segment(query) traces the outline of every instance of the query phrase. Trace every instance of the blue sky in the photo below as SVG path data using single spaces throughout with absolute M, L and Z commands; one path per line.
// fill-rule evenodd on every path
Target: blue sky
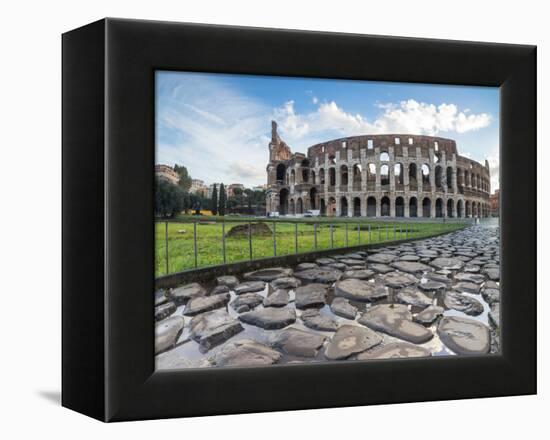
M 294 151 L 305 152 L 313 144 L 345 136 L 391 133 L 435 135 L 455 139 L 460 153 L 483 163 L 487 158 L 490 162 L 492 178 L 492 190 L 498 188 L 499 102 L 499 88 L 340 80 L 157 71 L 156 77 L 156 163 L 185 165 L 193 178 L 199 178 L 209 184 L 216 182 L 233 183 L 237 182 L 252 186 L 265 183 L 271 125 L 272 118 L 278 122 L 280 136 Z

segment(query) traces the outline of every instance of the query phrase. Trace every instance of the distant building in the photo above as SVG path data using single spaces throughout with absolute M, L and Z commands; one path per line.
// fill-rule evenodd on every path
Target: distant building
M 179 175 L 175 172 L 173 168 L 169 166 L 161 164 L 157 164 L 155 167 L 155 175 L 159 178 L 167 181 L 173 184 L 177 185 L 180 179 Z
M 208 191 L 208 188 L 202 180 L 198 179 L 192 179 L 191 181 L 191 185 L 189 191 L 191 193 L 197 194 L 200 195 L 206 195 Z
M 263 191 L 267 189 L 267 184 L 262 184 L 264 185 L 260 185 L 252 187 L 252 190 L 255 191 Z
M 208 198 L 212 198 L 213 190 L 214 190 L 214 186 L 216 186 L 216 188 L 219 198 L 220 184 L 221 183 L 216 183 L 208 186 L 207 195 Z
M 491 194 L 489 198 L 490 205 L 491 211 L 491 216 L 494 217 L 499 217 L 499 190 L 497 189 L 494 194 Z
M 234 183 L 229 185 L 228 185 L 226 189 L 226 193 L 228 197 L 233 197 L 235 194 L 235 190 L 237 189 L 241 189 L 239 190 L 244 191 L 245 188 L 243 184 L 238 183 Z

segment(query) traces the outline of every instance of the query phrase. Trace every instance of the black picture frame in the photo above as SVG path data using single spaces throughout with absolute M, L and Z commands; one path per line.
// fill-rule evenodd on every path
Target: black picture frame
M 114 19 L 105 19 L 63 34 L 63 182 L 62 405 L 103 421 L 113 421 L 421 401 L 532 394 L 536 391 L 536 46 L 420 39 Z M 459 356 L 391 361 L 303 364 L 250 368 L 217 368 L 154 372 L 153 248 L 154 70 L 168 70 L 492 86 L 500 86 L 501 262 L 501 354 L 479 357 Z

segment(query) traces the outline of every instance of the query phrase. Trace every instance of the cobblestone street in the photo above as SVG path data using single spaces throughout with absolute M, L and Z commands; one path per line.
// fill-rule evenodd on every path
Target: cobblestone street
M 267 268 L 237 276 L 223 276 L 213 280 L 210 285 L 194 283 L 157 291 L 155 295 L 156 341 L 156 364 L 158 369 L 260 365 L 288 363 L 496 353 L 499 349 L 500 262 L 499 257 L 499 227 L 491 221 L 439 237 L 371 250 L 338 255 L 291 267 Z

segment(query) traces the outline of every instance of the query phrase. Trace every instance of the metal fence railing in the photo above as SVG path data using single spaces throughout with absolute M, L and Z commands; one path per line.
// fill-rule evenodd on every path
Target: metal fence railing
M 447 219 L 443 221 L 431 221 L 409 222 L 402 220 L 383 221 L 381 220 L 371 221 L 348 219 L 341 221 L 320 221 L 308 219 L 220 219 L 159 220 L 155 222 L 155 275 L 159 276 L 184 270 L 225 264 L 240 261 L 250 260 L 331 249 L 335 249 L 393 241 L 423 238 L 460 229 L 470 224 L 471 219 Z

